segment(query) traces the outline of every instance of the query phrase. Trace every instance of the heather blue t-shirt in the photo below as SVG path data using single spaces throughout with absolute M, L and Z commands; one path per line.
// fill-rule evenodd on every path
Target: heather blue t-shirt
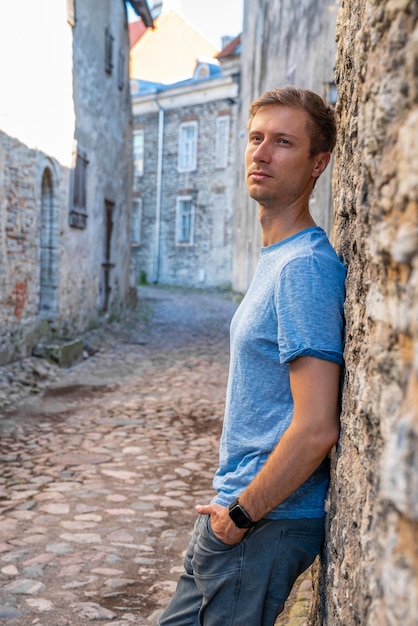
M 273 245 L 261 249 L 261 253 L 253 280 L 231 323 L 231 348 L 230 365 L 223 430 L 220 447 L 220 464 L 212 484 L 218 493 L 213 501 L 225 506 L 240 495 L 262 467 L 291 422 L 293 413 L 293 402 L 290 388 L 289 363 L 298 356 L 311 356 L 338 363 L 343 361 L 343 313 L 345 269 L 321 228 L 314 226 Z M 329 465 L 326 459 L 309 478 L 290 496 L 266 516 L 271 519 L 323 517 L 329 477 Z

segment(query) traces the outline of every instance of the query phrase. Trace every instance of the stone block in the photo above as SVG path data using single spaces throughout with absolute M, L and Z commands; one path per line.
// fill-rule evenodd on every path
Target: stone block
M 83 360 L 83 340 L 79 339 L 73 340 L 61 340 L 44 344 L 41 343 L 36 345 L 33 351 L 33 355 L 47 359 L 51 362 L 57 364 L 61 367 L 68 368 Z

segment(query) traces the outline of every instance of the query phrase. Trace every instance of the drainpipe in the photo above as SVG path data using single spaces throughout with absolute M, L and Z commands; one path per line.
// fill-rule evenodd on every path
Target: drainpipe
M 160 275 L 160 262 L 161 240 L 161 208 L 162 186 L 162 173 L 163 151 L 164 118 L 164 110 L 159 101 L 157 91 L 155 94 L 155 101 L 159 110 L 158 133 L 158 146 L 157 169 L 156 207 L 155 230 L 155 235 L 154 268 L 154 283 L 158 283 Z

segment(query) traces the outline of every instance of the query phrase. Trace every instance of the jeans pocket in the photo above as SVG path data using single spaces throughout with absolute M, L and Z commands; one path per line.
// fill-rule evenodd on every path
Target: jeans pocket
M 205 523 L 201 525 L 200 532 L 195 546 L 192 565 L 195 575 L 203 578 L 222 577 L 230 573 L 235 572 L 240 570 L 242 561 L 242 552 L 243 548 L 241 543 L 231 545 L 225 543 L 218 539 L 211 528 L 210 518 L 208 515 Z

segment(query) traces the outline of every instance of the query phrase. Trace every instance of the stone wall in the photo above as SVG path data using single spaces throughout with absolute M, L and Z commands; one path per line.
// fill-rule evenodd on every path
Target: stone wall
M 333 480 L 329 500 L 329 529 L 320 589 L 321 596 L 311 621 L 317 626 L 416 626 L 418 618 L 418 301 L 418 10 L 416 0 L 343 0 L 337 26 L 338 50 L 336 71 L 339 95 L 337 108 L 340 132 L 336 155 L 334 187 L 336 244 L 348 267 L 346 313 L 347 335 L 340 442 L 334 460 Z
M 36 150 L 32 150 L 18 140 L 0 132 L 0 366 L 15 358 L 27 356 L 36 342 L 50 334 L 50 329 L 47 321 L 48 317 L 40 315 L 40 255 L 42 231 L 41 218 L 42 194 L 42 180 L 45 170 L 51 173 L 53 197 L 58 218 L 57 231 L 62 232 L 66 225 L 69 176 L 68 169 L 60 166 L 57 161 Z
M 85 0 L 76 4 L 76 21 L 74 29 L 74 97 L 76 116 L 75 139 L 78 147 L 86 153 L 88 160 L 87 183 L 87 197 L 88 213 L 87 224 L 84 230 L 72 228 L 67 241 L 68 267 L 67 279 L 73 293 L 72 316 L 77 317 L 77 307 L 81 306 L 87 311 L 118 311 L 126 304 L 129 288 L 129 243 L 132 178 L 132 113 L 129 80 L 129 51 L 128 30 L 124 0 Z M 112 39 L 111 67 L 105 70 L 105 33 L 106 29 Z M 108 243 L 108 226 L 106 214 L 109 209 L 111 213 L 112 229 Z M 106 285 L 105 271 L 109 271 Z

